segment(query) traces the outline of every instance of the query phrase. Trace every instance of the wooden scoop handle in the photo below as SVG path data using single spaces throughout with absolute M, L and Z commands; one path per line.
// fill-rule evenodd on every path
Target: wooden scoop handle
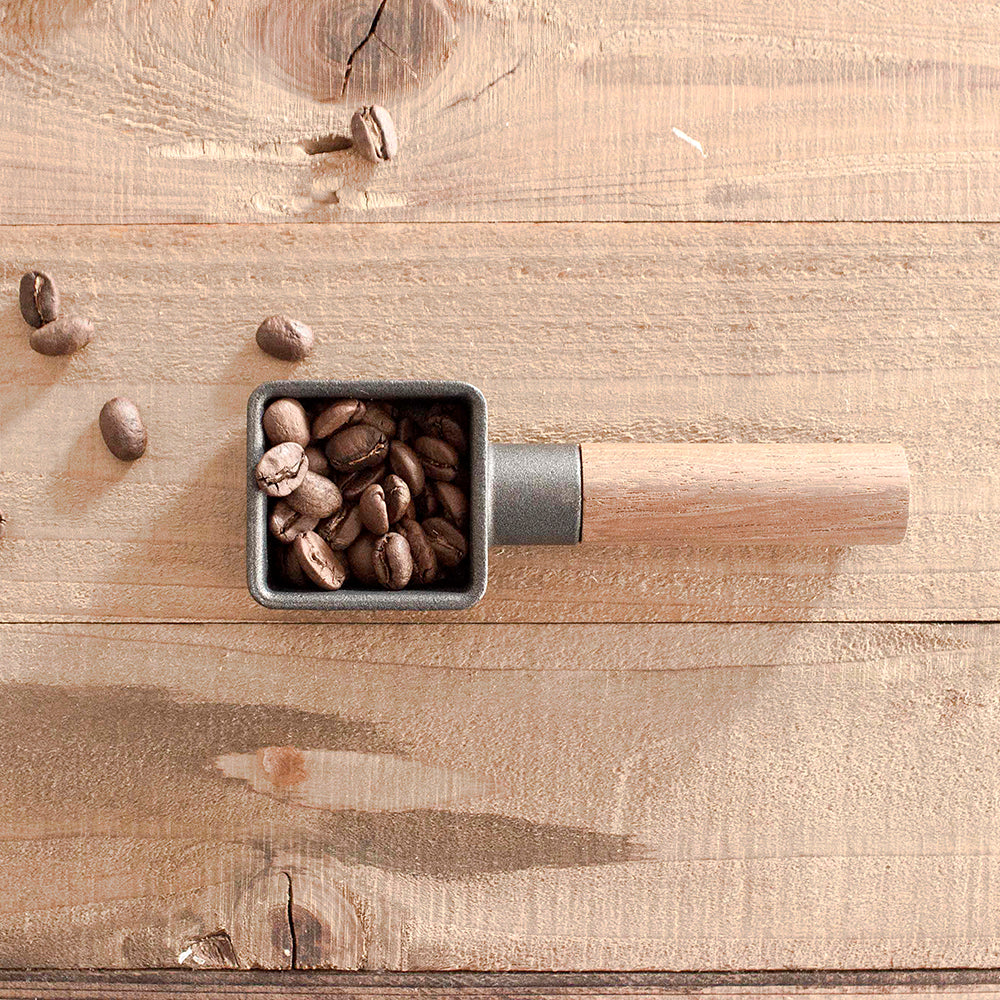
M 586 543 L 650 543 L 667 545 L 800 544 L 841 545 L 894 544 L 903 541 L 908 521 L 909 473 L 905 454 L 901 446 L 882 444 L 642 444 L 582 443 L 582 541 Z

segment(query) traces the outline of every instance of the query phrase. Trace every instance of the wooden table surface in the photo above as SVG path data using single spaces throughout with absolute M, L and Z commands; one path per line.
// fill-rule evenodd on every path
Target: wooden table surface
M 0 0 L 0 505 L 9 523 L 0 556 L 0 960 L 4 969 L 691 970 L 991 969 L 1000 966 L 1000 481 L 1000 224 L 1000 8 L 995 3 L 861 0 L 551 0 Z M 467 613 L 378 615 L 271 612 L 254 604 L 245 587 L 245 405 L 257 383 L 280 377 L 466 378 L 484 390 L 495 441 L 898 442 L 913 474 L 910 532 L 900 547 L 598 547 L 494 549 L 487 598 Z M 94 318 L 95 341 L 70 359 L 33 354 L 17 306 L 17 280 L 32 267 L 51 272 L 69 309 Z M 189 995 L 197 979 L 6 975 L 0 996 Z M 376 168 L 342 147 L 350 112 L 374 99 L 390 108 L 402 133 L 399 160 Z M 131 395 L 150 427 L 146 457 L 126 466 L 105 451 L 96 423 L 104 400 Z M 528 980 L 353 980 L 343 989 L 454 995 L 542 996 Z M 252 341 L 261 317 L 294 314 L 316 330 L 317 350 L 299 366 L 267 358 Z M 256 763 L 266 747 L 286 747 L 307 779 L 277 788 Z M 704 993 L 706 980 L 629 980 L 619 988 L 643 995 Z M 927 981 L 833 981 L 830 990 L 928 992 Z M 613 980 L 551 980 L 551 994 L 612 995 Z M 760 980 L 720 980 L 725 995 L 768 993 Z M 239 994 L 250 981 L 213 978 L 204 989 Z M 968 976 L 949 991 L 996 993 Z

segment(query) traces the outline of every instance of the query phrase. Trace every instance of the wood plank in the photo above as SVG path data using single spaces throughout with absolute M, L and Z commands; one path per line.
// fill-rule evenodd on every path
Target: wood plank
M 985 619 L 1000 618 L 1000 405 L 1000 343 L 994 334 L 994 284 L 1000 261 L 1000 228 L 961 225 L 501 226 L 13 228 L 3 231 L 2 281 L 8 303 L 0 312 L 0 504 L 10 521 L 0 563 L 0 615 L 4 620 L 323 619 L 322 614 L 269 612 L 255 605 L 246 591 L 243 554 L 245 404 L 254 385 L 280 377 L 460 377 L 480 385 L 489 400 L 492 438 L 504 441 L 894 442 L 905 446 L 912 476 L 911 516 L 905 545 L 869 548 L 580 546 L 563 549 L 495 548 L 486 601 L 456 618 L 504 621 Z M 68 308 L 95 318 L 95 342 L 69 360 L 31 353 L 15 301 L 20 272 L 35 265 L 53 271 Z M 149 424 L 149 452 L 131 467 L 118 463 L 101 443 L 96 418 L 104 401 L 120 393 L 136 398 Z M 259 318 L 281 310 L 312 324 L 319 344 L 310 360 L 295 367 L 262 355 L 252 341 Z
M 222 964 L 372 968 L 505 970 L 992 967 L 1000 942 L 999 771 L 994 740 L 1000 709 L 997 626 L 876 625 L 343 625 L 58 625 L 0 626 L 0 869 L 8 874 L 0 901 L 0 966 L 126 967 Z
M 0 972 L 0 998 L 23 1000 L 56 996 L 69 1000 L 99 997 L 111 1000 L 189 996 L 212 1000 L 218 997 L 246 996 L 284 1000 L 291 997 L 420 997 L 429 1000 L 494 997 L 540 1000 L 604 1000 L 611 997 L 664 998 L 711 997 L 785 1000 L 814 997 L 878 997 L 903 996 L 913 1000 L 931 1000 L 935 998 L 991 1000 L 998 995 L 996 970 L 972 970 L 944 973 L 922 971 L 851 973 L 826 972 L 709 974 L 675 973 L 478 974 L 472 973 L 368 974 L 332 973 L 204 972 L 192 973 L 172 970 L 121 972 Z
M 202 221 L 808 219 L 996 220 L 1000 165 L 995 104 L 1000 71 L 1000 25 L 995 4 L 834 0 L 642 2 L 574 0 L 512 5 L 478 1 L 396 0 L 383 8 L 375 36 L 362 46 L 379 6 L 376 0 L 341 0 L 289 5 L 280 0 L 174 3 L 155 0 L 6 0 L 0 7 L 0 221 L 11 223 Z M 352 109 L 373 99 L 391 107 L 403 140 L 398 162 L 377 168 L 346 149 L 309 154 L 345 134 Z M 344 92 L 348 54 L 359 49 Z

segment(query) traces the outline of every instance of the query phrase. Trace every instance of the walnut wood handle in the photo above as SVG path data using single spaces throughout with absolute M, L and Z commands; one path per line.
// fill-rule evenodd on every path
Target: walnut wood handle
M 884 444 L 640 444 L 582 443 L 582 541 L 586 543 L 743 544 L 754 543 L 852 545 L 901 543 L 908 523 L 909 473 L 903 447 Z

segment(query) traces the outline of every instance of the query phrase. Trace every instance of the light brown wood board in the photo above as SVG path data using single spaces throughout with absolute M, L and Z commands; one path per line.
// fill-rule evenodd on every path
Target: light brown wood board
M 0 966 L 129 967 L 238 963 L 289 966 L 288 907 L 296 933 L 296 964 L 399 969 L 741 969 L 994 966 L 1000 941 L 996 844 L 999 779 L 994 740 L 1000 709 L 996 627 L 920 625 L 379 625 L 3 625 L 0 700 L 0 871 Z
M 226 620 L 330 617 L 266 611 L 248 597 L 244 573 L 245 407 L 250 390 L 267 379 L 360 376 L 462 378 L 481 386 L 489 401 L 491 437 L 499 441 L 892 442 L 905 447 L 912 477 L 909 532 L 902 546 L 665 548 L 653 546 L 493 549 L 487 599 L 457 619 L 506 621 L 751 620 L 987 620 L 1000 616 L 1000 405 L 1000 342 L 994 332 L 1000 228 L 969 225 L 565 225 L 287 227 L 11 228 L 3 231 L 1 279 L 7 302 L 0 315 L 0 505 L 9 520 L 0 571 L 0 616 L 6 620 Z M 88 348 L 66 360 L 33 354 L 16 305 L 16 280 L 32 265 L 50 269 L 62 288 L 67 308 L 93 317 L 98 332 Z M 114 460 L 101 441 L 96 418 L 105 399 L 132 395 L 145 415 L 151 441 L 145 458 L 129 466 Z M 252 337 L 261 317 L 284 310 L 313 326 L 319 343 L 309 361 L 293 366 L 262 355 Z
M 1000 72 L 1000 16 L 994 3 L 862 0 L 756 0 L 492 2 L 485 0 L 340 0 L 295 4 L 279 0 L 3 0 L 0 17 L 0 223 L 391 220 L 842 219 L 996 220 L 1000 167 L 996 99 Z M 403 141 L 397 162 L 376 168 L 348 150 L 309 154 L 344 137 L 352 110 L 375 99 L 392 109 Z

